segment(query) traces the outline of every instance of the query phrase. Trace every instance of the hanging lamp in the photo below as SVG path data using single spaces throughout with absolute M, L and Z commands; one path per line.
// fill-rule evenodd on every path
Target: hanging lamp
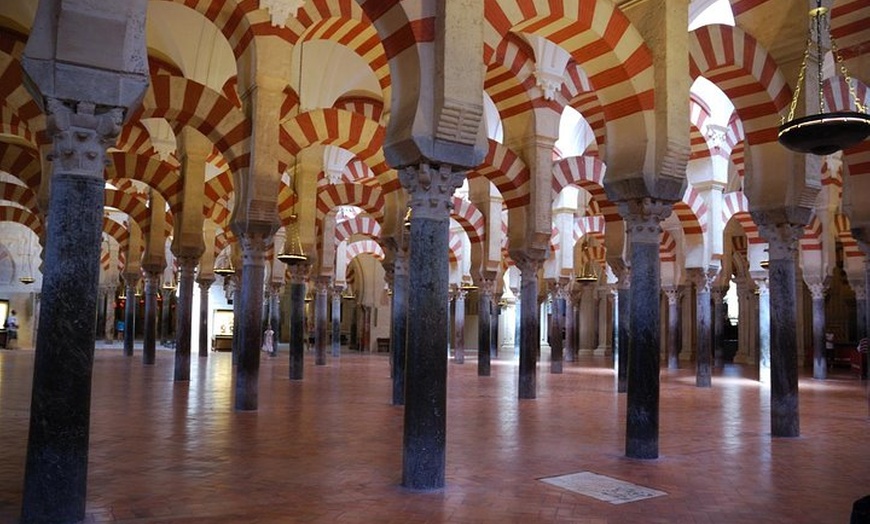
M 27 238 L 27 244 L 25 256 L 26 264 L 26 271 L 24 275 L 19 278 L 19 280 L 22 284 L 29 285 L 35 283 L 35 278 L 33 277 L 31 243 L 29 235 Z
M 778 140 L 785 147 L 798 153 L 809 153 L 821 156 L 854 146 L 870 136 L 870 117 L 867 113 L 867 109 L 861 101 L 830 31 L 828 12 L 828 8 L 822 6 L 822 0 L 817 0 L 817 7 L 809 11 L 811 25 L 795 91 L 791 101 L 788 116 L 779 128 Z M 833 57 L 848 87 L 851 98 L 855 105 L 857 111 L 826 111 L 823 89 L 824 80 L 822 76 L 823 50 L 823 31 L 827 32 L 830 40 Z M 795 112 L 806 75 L 807 64 L 812 47 L 815 47 L 817 59 L 816 76 L 819 100 L 817 113 L 795 118 Z M 815 41 L 812 37 L 815 29 Z
M 582 251 L 584 260 L 579 274 L 577 275 L 576 280 L 579 283 L 590 283 L 598 281 L 598 275 L 596 269 L 596 264 L 593 260 L 591 247 L 587 242 Z
M 225 277 L 229 276 L 234 274 L 235 272 L 232 262 L 231 253 L 226 256 L 227 265 L 225 266 L 214 267 L 214 273 L 220 276 Z
M 299 196 L 297 188 L 297 181 L 299 158 L 298 153 L 294 162 L 292 180 L 292 187 L 294 195 L 294 201 L 291 213 L 289 225 L 285 242 L 284 251 L 277 256 L 278 260 L 289 266 L 293 266 L 305 263 L 309 260 L 303 249 L 299 228 L 298 219 L 296 212 L 296 206 L 299 200 Z M 302 65 L 304 54 L 304 41 L 300 45 L 300 53 L 298 69 L 298 75 L 299 83 L 298 87 L 299 103 L 301 108 L 302 100 L 303 70 Z

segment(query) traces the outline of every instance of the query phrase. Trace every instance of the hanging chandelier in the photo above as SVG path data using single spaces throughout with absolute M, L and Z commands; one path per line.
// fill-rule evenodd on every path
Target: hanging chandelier
M 592 246 L 586 243 L 582 251 L 583 262 L 582 264 L 580 273 L 576 277 L 576 282 L 581 283 L 592 283 L 598 281 L 598 275 L 596 269 L 597 264 L 593 259 Z
M 277 256 L 277 259 L 288 266 L 294 266 L 305 263 L 309 260 L 304 251 L 299 230 L 298 218 L 296 214 L 296 207 L 299 200 L 299 195 L 297 187 L 298 167 L 300 159 L 298 152 L 293 165 L 292 187 L 294 198 L 287 235 L 283 252 Z M 298 95 L 301 107 L 302 101 L 303 71 L 304 47 L 304 41 L 300 43 L 300 48 L 298 70 Z
M 870 118 L 864 105 L 859 98 L 854 85 L 830 31 L 827 7 L 822 7 L 822 0 L 817 0 L 817 7 L 809 12 L 811 22 L 806 48 L 801 65 L 797 85 L 790 106 L 788 116 L 779 128 L 778 140 L 785 147 L 795 152 L 819 155 L 827 155 L 857 145 L 870 135 Z M 823 49 L 823 31 L 829 36 L 833 57 L 847 85 L 851 98 L 855 105 L 856 111 L 827 111 L 824 102 L 822 67 L 824 54 Z M 819 100 L 818 105 L 818 113 L 795 118 L 795 112 L 800 94 L 806 77 L 807 64 L 812 48 L 816 49 L 817 65 L 815 74 Z
M 214 273 L 220 276 L 225 277 L 235 274 L 235 270 L 232 263 L 232 259 L 231 254 L 228 254 L 226 258 L 227 265 L 223 266 L 219 266 L 214 268 Z

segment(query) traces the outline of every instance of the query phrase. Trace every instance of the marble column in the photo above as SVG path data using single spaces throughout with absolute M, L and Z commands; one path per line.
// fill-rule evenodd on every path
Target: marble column
M 465 354 L 465 303 L 468 291 L 466 289 L 458 288 L 456 292 L 454 304 L 454 362 L 457 364 L 464 364 Z
M 326 354 L 326 350 L 328 334 L 327 327 L 327 297 L 330 284 L 330 278 L 326 277 L 317 277 L 315 280 L 315 302 L 314 306 L 315 328 L 315 365 L 321 366 L 327 364 Z
M 501 316 L 504 306 L 501 298 L 497 295 L 493 294 L 490 311 L 491 311 L 491 330 L 489 352 L 490 360 L 498 358 L 498 352 L 500 345 L 499 340 L 500 334 Z
M 669 287 L 664 289 L 668 302 L 668 320 L 667 343 L 667 357 L 668 369 L 679 369 L 680 330 L 679 304 L 680 292 L 679 287 Z
M 168 345 L 171 330 L 170 327 L 170 316 L 172 287 L 164 287 L 159 289 L 159 295 L 160 297 L 158 310 L 159 310 L 160 319 L 158 332 L 160 344 L 164 346 Z
M 143 362 L 146 366 L 155 364 L 156 360 L 157 314 L 157 293 L 160 283 L 160 277 L 162 269 L 158 268 L 150 269 L 145 267 L 144 286 L 144 322 L 143 345 Z
M 448 338 L 447 323 L 449 264 L 448 258 L 449 218 L 453 192 L 464 182 L 465 172 L 453 172 L 450 165 L 432 166 L 424 163 L 417 166 L 407 167 L 399 171 L 399 179 L 409 196 L 409 206 L 412 210 L 409 246 L 409 285 L 408 308 L 407 339 L 415 342 L 406 347 L 406 380 L 403 441 L 403 467 L 402 486 L 413 489 L 441 489 L 445 482 L 446 449 L 447 349 Z
M 343 287 L 339 286 L 335 286 L 332 291 L 331 316 L 331 356 L 338 359 L 341 355 L 341 304 Z
M 134 354 L 135 330 L 136 312 L 137 301 L 136 292 L 139 274 L 125 275 L 125 276 L 126 291 L 125 308 L 124 355 L 131 356 Z
M 867 337 L 867 300 L 866 289 L 864 285 L 856 285 L 852 285 L 854 292 L 856 301 L 857 313 L 856 325 L 857 327 L 857 338 L 859 341 L 863 338 Z
M 689 268 L 687 271 L 689 280 L 694 284 L 696 300 L 696 386 L 707 388 L 712 387 L 712 363 L 713 365 L 711 322 L 711 279 L 707 270 L 703 268 Z
M 826 328 L 825 305 L 825 297 L 828 287 L 826 282 L 814 282 L 808 284 L 812 299 L 813 347 L 813 379 L 823 380 L 827 378 L 826 340 L 825 337 Z
M 540 260 L 529 257 L 518 256 L 514 258 L 521 273 L 520 296 L 519 370 L 518 398 L 523 399 L 536 399 L 536 375 L 537 359 L 540 349 L 540 321 L 537 298 L 538 292 L 538 279 L 537 274 L 541 264 Z
M 729 286 L 717 287 L 711 289 L 712 309 L 712 320 L 711 327 L 714 367 L 721 368 L 724 366 L 725 325 L 725 320 L 727 316 L 725 297 Z
M 620 212 L 625 221 L 631 255 L 631 281 L 629 315 L 631 319 L 626 414 L 626 456 L 630 458 L 651 459 L 658 457 L 659 429 L 660 318 L 659 309 L 661 280 L 660 276 L 659 247 L 661 232 L 660 222 L 670 215 L 672 207 L 669 203 L 648 198 L 619 202 Z
M 757 333 L 758 327 L 755 294 L 756 288 L 751 278 L 744 276 L 736 278 L 739 305 L 738 322 L 738 350 L 735 356 L 735 363 L 755 365 L 757 361 Z
M 769 242 L 769 255 L 770 323 L 771 393 L 770 405 L 771 421 L 771 432 L 774 437 L 795 437 L 800 436 L 799 411 L 797 337 L 796 254 L 799 240 L 804 231 L 804 224 L 777 223 L 764 213 L 753 213 L 753 219 L 758 225 L 761 236 Z
M 477 283 L 479 291 L 478 294 L 478 376 L 491 376 L 491 364 L 492 352 L 494 345 L 492 344 L 493 330 L 494 323 L 497 327 L 497 321 L 493 323 L 493 308 L 497 308 L 493 302 L 493 295 L 495 288 L 495 279 L 484 276 L 479 279 Z
M 104 330 L 104 340 L 106 344 L 110 344 L 114 342 L 115 338 L 114 334 L 115 332 L 115 305 L 116 301 L 114 288 L 107 290 L 107 303 Z
M 209 351 L 209 338 L 208 334 L 209 316 L 209 289 L 214 280 L 208 279 L 200 279 L 197 281 L 200 291 L 200 305 L 199 328 L 199 348 L 198 353 L 199 357 L 207 358 Z
M 552 298 L 552 312 L 550 328 L 551 362 L 550 370 L 551 374 L 559 374 L 563 373 L 563 331 L 566 295 L 565 283 L 555 282 L 551 291 Z
M 242 250 L 242 275 L 238 327 L 237 325 L 239 348 L 235 379 L 235 409 L 239 411 L 252 411 L 258 409 L 258 387 L 260 355 L 262 344 L 262 305 L 264 301 L 265 257 L 266 249 L 271 242 L 270 233 L 250 231 L 243 231 L 240 226 L 238 236 Z
M 598 288 L 598 323 L 596 333 L 598 343 L 593 355 L 600 356 L 606 356 L 611 354 L 612 350 L 610 338 L 611 338 L 611 332 L 609 328 L 609 322 L 610 309 L 609 301 L 610 291 L 607 285 L 603 285 Z
M 628 391 L 628 371 L 630 354 L 631 328 L 631 281 L 629 269 L 620 270 L 616 303 L 614 308 L 616 312 L 615 317 L 617 348 L 614 348 L 614 365 L 616 373 L 617 393 L 623 393 Z
M 585 282 L 581 284 L 581 294 L 579 304 L 580 315 L 579 328 L 580 336 L 579 343 L 578 356 L 590 356 L 594 354 L 595 340 L 595 326 L 596 322 L 595 311 L 595 289 L 597 283 Z
M 304 320 L 305 292 L 305 284 L 310 268 L 310 264 L 299 264 L 289 266 L 290 278 L 290 317 L 289 322 L 290 326 L 289 355 L 289 380 L 302 380 L 304 372 L 305 336 Z
M 47 135 L 54 143 L 49 206 L 51 211 L 46 227 L 42 291 L 43 300 L 35 349 L 32 393 L 22 509 L 22 522 L 77 522 L 85 518 L 92 372 L 93 366 L 103 218 L 105 150 L 119 133 L 123 114 L 122 109 L 112 109 L 97 115 L 93 103 L 79 102 L 74 110 L 58 100 L 49 99 L 47 103 Z
M 241 284 L 243 280 L 243 268 L 237 268 L 235 272 L 230 279 L 231 287 L 230 292 L 232 297 L 233 311 L 232 344 L 232 361 L 233 365 L 237 365 L 241 346 L 239 338 L 242 312 L 241 309 Z
M 183 256 L 177 258 L 179 265 L 178 290 L 178 298 L 176 314 L 176 338 L 174 381 L 190 381 L 190 364 L 192 331 L 193 291 L 195 276 L 195 269 L 198 262 L 198 257 L 191 257 Z M 169 301 L 167 296 L 164 302 Z
M 565 339 L 563 353 L 564 361 L 573 363 L 576 349 L 574 341 L 576 336 L 576 329 L 574 301 L 570 291 L 566 291 L 565 308 Z
M 405 399 L 405 371 L 407 338 L 409 282 L 408 253 L 407 249 L 397 248 L 390 266 L 392 279 L 390 346 L 392 389 L 392 405 L 404 405 Z

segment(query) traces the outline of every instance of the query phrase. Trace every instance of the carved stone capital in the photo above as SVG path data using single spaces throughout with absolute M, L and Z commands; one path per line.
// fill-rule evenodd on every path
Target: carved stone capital
M 791 215 L 785 212 L 751 212 L 752 220 L 757 224 L 760 235 L 768 242 L 769 260 L 793 260 L 799 246 L 798 241 L 803 235 L 806 222 L 799 219 L 795 220 L 787 220 Z
M 668 287 L 663 289 L 667 297 L 669 305 L 673 305 L 677 304 L 682 295 L 681 290 L 677 287 Z
M 630 242 L 651 243 L 659 244 L 662 230 L 660 223 L 669 216 L 672 210 L 673 203 L 647 197 L 638 199 L 619 201 L 618 205 L 619 211 L 626 223 L 626 230 L 629 234 Z
M 861 285 L 853 284 L 852 287 L 857 301 L 862 301 L 866 300 L 866 290 L 865 286 Z
M 201 290 L 206 291 L 208 291 L 212 284 L 214 283 L 214 279 L 202 278 L 200 278 L 196 280 L 196 281 Z
M 47 118 L 47 132 L 53 139 L 53 151 L 48 155 L 48 159 L 54 162 L 54 171 L 63 173 L 102 179 L 104 170 L 107 164 L 106 149 L 113 144 L 121 129 L 124 112 L 123 108 L 112 108 L 107 111 L 96 114 L 96 105 L 86 102 L 72 103 L 50 98 L 46 102 Z
M 695 286 L 697 293 L 711 293 L 712 284 L 716 277 L 717 273 L 716 271 L 703 268 L 687 268 L 687 280 Z
M 810 292 L 813 301 L 824 300 L 826 294 L 829 286 L 826 282 L 813 282 L 811 283 L 807 283 L 807 286 Z
M 239 236 L 239 240 L 242 253 L 242 266 L 255 266 L 264 267 L 266 262 L 265 258 L 266 250 L 271 246 L 271 237 L 255 232 L 245 232 Z
M 310 264 L 297 264 L 288 266 L 288 271 L 290 275 L 290 280 L 291 284 L 303 284 L 307 281 L 311 266 Z
M 760 296 L 769 296 L 769 283 L 767 279 L 755 279 L 756 287 L 756 293 Z
M 331 285 L 331 277 L 326 277 L 321 276 L 314 279 L 314 286 L 316 294 L 326 296 L 328 292 Z
M 452 197 L 455 190 L 462 185 L 466 175 L 465 171 L 454 171 L 452 166 L 445 164 L 438 166 L 422 163 L 416 166 L 409 166 L 399 170 L 399 178 L 402 185 L 408 193 L 411 210 L 411 221 L 417 218 L 426 218 L 432 220 L 448 220 L 452 203 Z

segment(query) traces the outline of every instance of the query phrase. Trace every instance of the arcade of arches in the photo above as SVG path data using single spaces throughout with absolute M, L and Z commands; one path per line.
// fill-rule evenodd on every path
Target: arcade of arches
M 445 487 L 448 366 L 474 367 L 481 380 L 512 368 L 520 402 L 537 398 L 540 374 L 559 374 L 584 361 L 610 370 L 624 402 L 625 457 L 658 459 L 660 369 L 691 369 L 695 386 L 708 389 L 723 366 L 736 366 L 770 390 L 769 431 L 773 438 L 800 436 L 799 373 L 821 380 L 862 358 L 853 349 L 867 333 L 870 207 L 861 204 L 870 183 L 870 141 L 826 157 L 793 154 L 777 143 L 777 130 L 795 91 L 814 0 L 625 0 L 571 1 L 129 0 L 5 0 L 0 8 L 0 305 L 19 314 L 18 348 L 35 352 L 22 516 L 25 522 L 71 522 L 84 517 L 90 404 L 95 345 L 155 365 L 159 348 L 172 352 L 175 382 L 191 381 L 191 360 L 223 357 L 213 349 L 230 349 L 233 363 L 232 409 L 258 411 L 261 361 L 270 352 L 289 362 L 287 380 L 306 382 L 310 367 L 335 365 L 350 351 L 388 354 L 392 405 L 404 406 L 401 485 L 416 491 Z M 799 104 L 865 111 L 870 99 L 870 5 L 862 0 L 824 0 L 839 55 L 809 56 L 809 68 L 822 70 L 822 92 L 807 86 Z

